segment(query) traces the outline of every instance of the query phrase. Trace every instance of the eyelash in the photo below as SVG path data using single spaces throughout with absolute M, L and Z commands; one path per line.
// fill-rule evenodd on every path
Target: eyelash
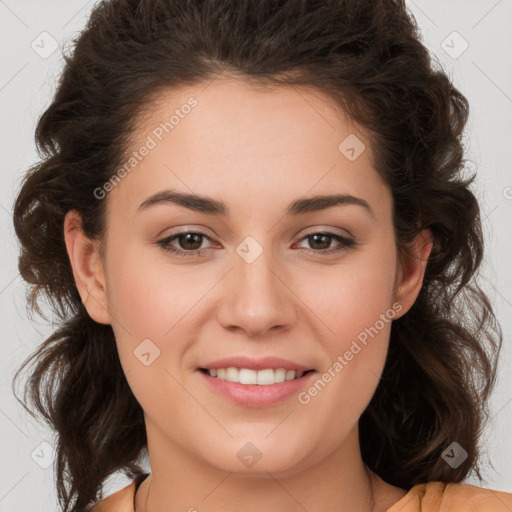
M 200 236 L 209 241 L 213 241 L 211 237 L 203 233 L 194 231 L 185 231 L 176 233 L 156 242 L 156 244 L 162 247 L 166 251 L 179 256 L 190 257 L 196 257 L 201 256 L 211 248 L 206 248 L 187 251 L 174 248 L 170 243 L 179 237 L 191 234 Z M 334 239 L 340 243 L 340 247 L 321 250 L 305 249 L 307 252 L 317 254 L 329 254 L 336 253 L 356 245 L 355 240 L 344 237 L 338 234 L 326 231 L 315 231 L 305 235 L 298 241 L 300 242 L 309 237 L 316 235 L 325 235 Z

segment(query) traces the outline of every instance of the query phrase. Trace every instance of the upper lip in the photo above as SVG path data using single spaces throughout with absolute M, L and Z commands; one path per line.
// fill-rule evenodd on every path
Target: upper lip
M 250 358 L 246 356 L 235 356 L 233 357 L 219 359 L 208 363 L 200 367 L 203 369 L 211 369 L 226 368 L 230 367 L 252 369 L 252 370 L 275 369 L 283 368 L 287 370 L 304 371 L 310 370 L 311 368 L 295 362 L 281 358 L 272 356 L 268 356 L 260 358 Z

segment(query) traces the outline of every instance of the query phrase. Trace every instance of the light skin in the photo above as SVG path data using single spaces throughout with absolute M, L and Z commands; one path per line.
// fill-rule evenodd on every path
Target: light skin
M 194 96 L 198 103 L 107 196 L 108 211 L 103 250 L 82 234 L 79 215 L 70 211 L 65 220 L 65 240 L 76 283 L 88 313 L 97 323 L 112 324 L 122 366 L 132 391 L 144 410 L 152 474 L 140 487 L 136 497 L 136 512 L 199 510 L 309 512 L 332 510 L 368 511 L 372 485 L 376 511 L 385 511 L 406 493 L 372 474 L 371 485 L 361 457 L 357 425 L 379 382 L 387 352 L 391 322 L 386 324 L 306 406 L 294 396 L 270 407 L 245 407 L 211 391 L 197 367 L 216 359 L 237 355 L 282 357 L 316 369 L 318 378 L 347 350 L 362 331 L 399 303 L 396 320 L 410 309 L 420 290 L 432 244 L 429 231 L 423 231 L 410 246 L 415 258 L 398 258 L 393 228 L 391 191 L 374 169 L 371 148 L 362 131 L 347 120 L 339 108 L 319 91 L 289 86 L 262 90 L 239 78 L 219 77 L 209 85 L 199 84 L 161 93 L 132 138 L 132 151 L 139 149 L 153 129 Z M 153 194 L 169 189 L 206 196 L 225 203 L 230 215 L 211 215 L 164 201 L 139 210 L 139 206 Z M 284 215 L 290 203 L 300 198 L 345 193 L 364 200 L 369 206 L 346 204 L 298 215 Z M 186 252 L 198 247 L 205 250 L 199 257 L 174 255 L 156 243 L 180 229 L 209 236 L 191 240 L 175 238 L 169 245 Z M 337 147 L 351 133 L 366 144 L 366 149 L 352 162 Z M 263 250 L 256 260 L 248 264 L 235 250 L 250 235 Z M 133 353 L 145 338 L 160 349 L 159 356 L 147 367 Z M 263 456 L 254 466 L 246 467 L 236 455 L 250 441 Z M 328 232 L 354 240 L 354 246 L 344 246 L 335 238 L 305 236 Z

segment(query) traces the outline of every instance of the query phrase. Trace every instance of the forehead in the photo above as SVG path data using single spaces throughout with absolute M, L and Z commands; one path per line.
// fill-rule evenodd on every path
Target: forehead
M 224 153 L 229 150 L 250 152 L 251 148 L 260 150 L 255 144 L 242 147 L 234 147 L 229 140 L 266 143 L 269 149 L 307 149 L 323 140 L 328 144 L 334 143 L 336 149 L 340 138 L 352 134 L 357 135 L 361 140 L 365 139 L 364 133 L 334 100 L 315 87 L 284 85 L 261 85 L 239 78 L 218 77 L 212 81 L 161 91 L 153 96 L 148 108 L 144 109 L 134 136 L 137 142 L 143 142 L 146 135 L 151 134 L 159 142 L 172 132 L 173 138 L 193 135 L 203 152 L 208 150 L 208 143 L 214 141 L 222 146 Z M 305 139 L 309 139 L 310 144 L 304 145 Z M 325 140 L 327 132 L 331 136 Z M 366 156 L 372 157 L 369 151 Z
M 133 165 L 113 194 L 123 194 L 124 198 L 138 207 L 141 198 L 166 187 L 223 198 L 228 201 L 263 195 L 268 200 L 283 201 L 310 193 L 339 193 L 365 194 L 371 200 L 385 193 L 385 185 L 373 168 L 372 152 L 364 133 L 333 100 L 317 89 L 291 86 L 261 87 L 240 79 L 218 78 L 209 82 L 162 91 L 155 97 L 138 121 L 137 128 L 132 136 L 126 161 L 132 156 Z

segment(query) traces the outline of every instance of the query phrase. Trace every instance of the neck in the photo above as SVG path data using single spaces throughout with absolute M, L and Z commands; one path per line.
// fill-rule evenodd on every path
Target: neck
M 320 460 L 309 464 L 303 462 L 285 472 L 260 471 L 251 474 L 225 471 L 208 464 L 175 445 L 169 446 L 168 441 L 155 430 L 148 429 L 148 450 L 152 473 L 141 485 L 136 496 L 136 512 L 155 512 L 161 510 L 172 512 L 184 510 L 206 512 L 221 510 L 225 512 L 234 512 L 242 509 L 247 512 L 259 512 L 263 510 L 285 512 L 319 512 L 327 510 L 343 511 L 376 512 L 374 480 L 360 457 L 357 429 L 348 436 L 344 444 Z

